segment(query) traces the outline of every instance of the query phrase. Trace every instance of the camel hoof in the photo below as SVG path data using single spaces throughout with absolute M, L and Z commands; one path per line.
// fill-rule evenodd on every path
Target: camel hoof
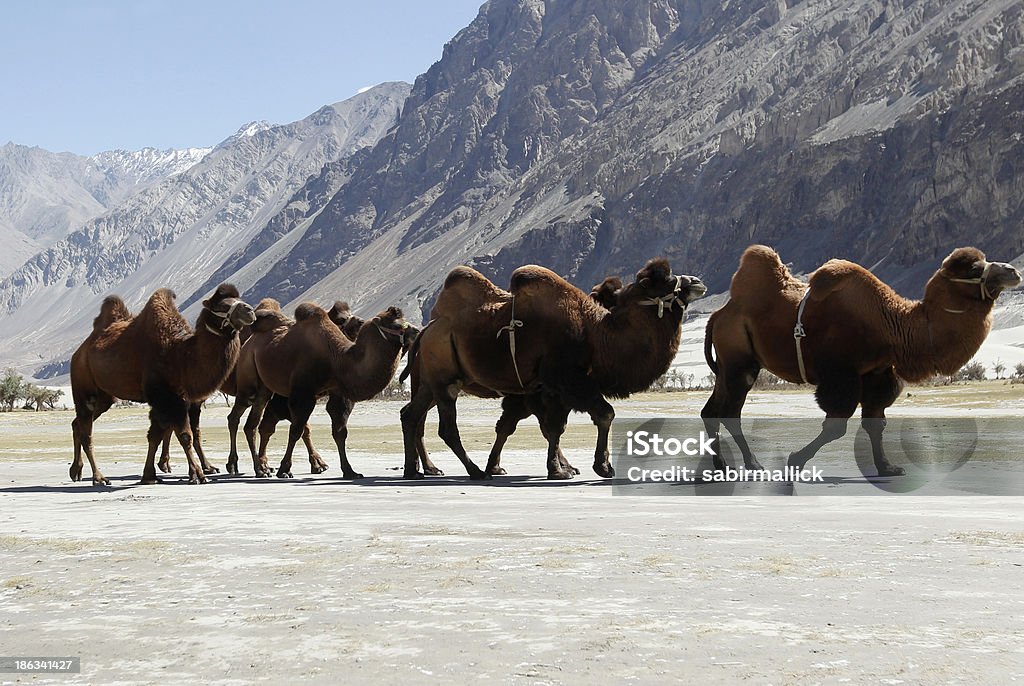
M 809 458 L 803 459 L 799 457 L 798 453 L 791 453 L 787 461 L 787 466 L 793 468 L 797 470 L 803 470 L 804 467 Z
M 343 478 L 352 480 L 359 479 L 363 479 L 363 474 L 353 471 L 343 473 Z
M 158 466 L 161 472 L 166 473 L 171 473 L 172 470 L 169 462 L 159 462 Z
M 240 474 L 236 463 L 230 462 L 226 463 L 225 470 L 227 474 L 236 475 Z
M 426 478 L 423 473 L 416 471 L 411 472 L 407 471 L 403 471 L 403 478 L 406 479 L 417 480 Z
M 103 477 L 97 478 L 93 478 L 93 487 L 100 486 L 108 487 L 111 485 L 109 479 Z
M 580 472 L 581 473 L 579 469 L 571 465 L 566 465 L 566 469 L 572 473 L 574 475 L 580 475 Z
M 612 478 L 615 474 L 613 467 L 608 463 L 595 463 L 593 468 L 596 474 L 597 474 L 603 478 Z
M 188 483 L 193 485 L 204 484 L 208 483 L 205 474 L 201 474 L 197 475 L 194 474 L 189 477 Z
M 220 469 L 212 465 L 208 465 L 208 466 L 204 468 L 204 474 L 215 474 L 220 473 Z
M 470 474 L 470 479 L 474 481 L 491 480 L 493 476 L 485 471 L 479 470 Z
M 749 464 L 745 464 L 745 469 L 749 471 L 765 471 L 765 469 L 761 463 L 757 459 L 752 457 Z
M 494 475 L 507 475 L 507 471 L 502 467 L 498 466 L 499 467 L 489 468 L 487 469 L 487 473 Z
M 324 464 L 311 464 L 311 474 L 319 474 L 324 472 L 328 470 L 328 466 Z
M 277 478 L 282 479 L 289 479 L 294 478 L 292 472 L 279 470 L 277 473 Z
M 81 481 L 82 477 L 82 468 L 72 465 L 69 471 L 69 476 L 72 481 L 76 482 Z
M 884 468 L 879 468 L 878 472 L 878 476 L 885 477 L 902 476 L 906 474 L 905 470 L 901 467 L 894 465 L 889 465 Z
M 547 480 L 570 480 L 574 478 L 574 475 L 571 471 L 565 470 L 561 471 L 555 472 L 549 472 L 547 476 Z
M 444 476 L 444 472 L 440 469 L 436 467 L 430 467 L 424 468 L 424 474 L 431 476 Z

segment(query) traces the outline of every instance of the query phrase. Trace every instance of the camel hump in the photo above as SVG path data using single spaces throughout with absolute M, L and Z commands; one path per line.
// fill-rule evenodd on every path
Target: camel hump
M 554 312 L 558 311 L 566 315 L 584 309 L 590 309 L 596 307 L 596 301 L 587 294 L 551 270 L 537 265 L 529 265 L 518 268 L 513 272 L 510 283 L 510 290 L 515 299 L 516 313 L 530 318 L 551 316 Z
M 296 307 L 295 314 L 295 318 L 297 322 L 304 322 L 310 320 L 325 319 L 329 316 L 323 308 L 316 304 L 311 302 L 305 302 Z
M 255 309 L 258 310 L 270 310 L 280 312 L 283 310 L 279 301 L 273 298 L 268 297 L 260 300 Z
M 747 248 L 741 256 L 739 266 L 732 278 L 729 295 L 733 298 L 757 297 L 766 292 L 778 292 L 791 283 L 797 282 L 776 251 L 764 245 L 752 245 Z
M 101 332 L 115 322 L 129 320 L 132 316 L 126 305 L 120 297 L 116 295 L 110 295 L 105 298 L 101 306 L 99 315 L 94 319 L 93 328 L 94 332 Z
M 481 273 L 469 267 L 460 266 L 453 269 L 448 275 L 432 310 L 431 319 L 441 316 L 452 316 L 457 317 L 467 312 L 481 309 L 487 305 L 500 302 L 508 298 L 508 294 L 496 286 Z
M 809 297 L 815 301 L 823 300 L 832 294 L 842 289 L 869 289 L 868 293 L 891 289 L 865 268 L 855 263 L 846 260 L 831 259 L 813 272 L 809 280 L 810 290 Z
M 252 325 L 252 330 L 257 333 L 265 333 L 281 327 L 287 327 L 291 325 L 291 320 L 278 309 L 268 308 L 258 308 L 255 313 L 256 320 Z
M 192 333 L 192 329 L 177 308 L 175 303 L 176 295 L 170 288 L 159 288 L 152 294 L 143 308 L 133 322 L 132 326 L 137 326 L 144 334 L 163 344 L 170 341 L 186 337 Z

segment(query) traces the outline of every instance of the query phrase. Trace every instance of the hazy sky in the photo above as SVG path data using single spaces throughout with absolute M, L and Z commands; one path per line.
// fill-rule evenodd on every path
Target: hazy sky
M 0 0 L 0 143 L 11 142 L 86 155 L 117 148 L 212 146 L 236 131 L 243 124 L 257 119 L 281 124 L 303 118 L 325 104 L 347 99 L 361 88 L 386 81 L 411 81 L 441 57 L 443 45 L 474 18 L 483 0 L 277 0 Z

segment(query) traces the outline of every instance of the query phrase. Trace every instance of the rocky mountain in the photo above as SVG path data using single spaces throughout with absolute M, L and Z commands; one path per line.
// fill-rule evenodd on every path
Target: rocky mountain
M 117 292 L 132 306 L 139 306 L 156 286 L 169 286 L 185 300 L 239 248 L 247 246 L 262 228 L 288 205 L 294 193 L 329 165 L 375 143 L 394 122 L 410 86 L 391 82 L 340 103 L 324 107 L 301 121 L 279 126 L 247 126 L 183 172 L 143 190 L 32 258 L 0 285 L 0 349 L 11 362 L 20 366 L 63 360 L 78 343 L 106 293 Z
M 63 238 L 74 229 L 122 202 L 135 193 L 192 166 L 209 152 L 211 148 L 193 148 L 182 150 L 158 150 L 151 148 L 135 151 L 115 150 L 88 157 L 65 153 L 54 153 L 38 148 L 9 143 L 0 148 L 0 241 L 8 248 L 0 254 L 0 278 L 7 276 L 34 254 Z
M 236 280 L 254 300 L 269 294 L 285 302 L 346 298 L 365 315 L 392 304 L 426 313 L 448 269 L 459 263 L 473 264 L 502 284 L 521 263 L 542 262 L 585 287 L 609 273 L 631 274 L 651 255 L 666 254 L 677 271 L 701 274 L 714 290 L 725 291 L 741 250 L 752 242 L 770 243 L 804 273 L 834 255 L 868 264 L 907 295 L 916 295 L 938 261 L 956 245 L 975 244 L 1000 260 L 1024 254 L 1024 0 L 492 0 L 444 48 L 441 59 L 416 80 L 398 115 L 373 145 L 322 164 L 259 215 L 229 216 L 208 228 L 201 252 L 165 249 L 181 244 L 171 212 L 154 217 L 122 242 L 101 218 L 52 257 L 41 256 L 0 286 L 0 311 L 16 319 L 28 306 L 44 313 L 40 332 L 88 329 L 85 316 L 66 326 L 56 305 L 72 284 L 98 294 L 114 287 L 135 299 L 161 281 L 189 284 L 182 299 L 192 303 L 221 278 Z M 161 268 L 119 281 L 111 275 L 140 269 L 147 250 L 158 251 Z M 15 343 L 0 331 L 0 355 Z M 47 360 L 62 354 L 56 344 L 44 356 Z M 79 253 L 78 240 L 97 252 Z
M 1019 0 L 742 0 L 725 3 L 695 0 L 593 1 L 494 0 L 446 46 L 441 60 L 417 80 L 397 126 L 374 148 L 295 244 L 255 285 L 255 291 L 287 300 L 348 298 L 369 313 L 394 301 L 426 312 L 445 272 L 456 263 L 474 263 L 502 284 L 520 263 L 543 262 L 585 286 L 610 273 L 631 274 L 652 254 L 667 254 L 678 270 L 703 274 L 714 289 L 725 290 L 741 250 L 755 240 L 773 245 L 805 272 L 836 254 L 869 264 L 909 295 L 917 294 L 938 260 L 956 244 L 976 244 L 1004 260 L 1024 253 L 1024 149 L 1021 136 L 1024 98 L 1024 4 Z

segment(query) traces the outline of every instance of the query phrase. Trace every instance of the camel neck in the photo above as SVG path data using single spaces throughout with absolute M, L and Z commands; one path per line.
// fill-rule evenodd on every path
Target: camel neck
M 901 343 L 896 349 L 896 372 L 902 378 L 911 382 L 925 380 L 937 375 L 953 375 L 974 356 L 987 335 L 991 324 L 991 301 L 952 308 L 926 298 L 920 301 L 910 301 L 896 324 L 896 331 L 903 334 L 893 337 Z
M 668 370 L 679 346 L 683 310 L 677 307 L 665 309 L 662 318 L 657 316 L 657 308 L 641 306 L 638 302 L 617 307 L 602 318 L 590 324 L 590 336 L 594 344 L 592 372 L 604 395 L 622 397 L 644 390 Z
M 401 352 L 401 344 L 387 337 L 382 337 L 377 326 L 372 322 L 366 322 L 359 332 L 356 341 L 340 352 L 335 361 L 335 376 L 340 386 L 344 387 L 346 397 L 354 401 L 367 400 L 377 395 L 389 384 L 397 368 Z

